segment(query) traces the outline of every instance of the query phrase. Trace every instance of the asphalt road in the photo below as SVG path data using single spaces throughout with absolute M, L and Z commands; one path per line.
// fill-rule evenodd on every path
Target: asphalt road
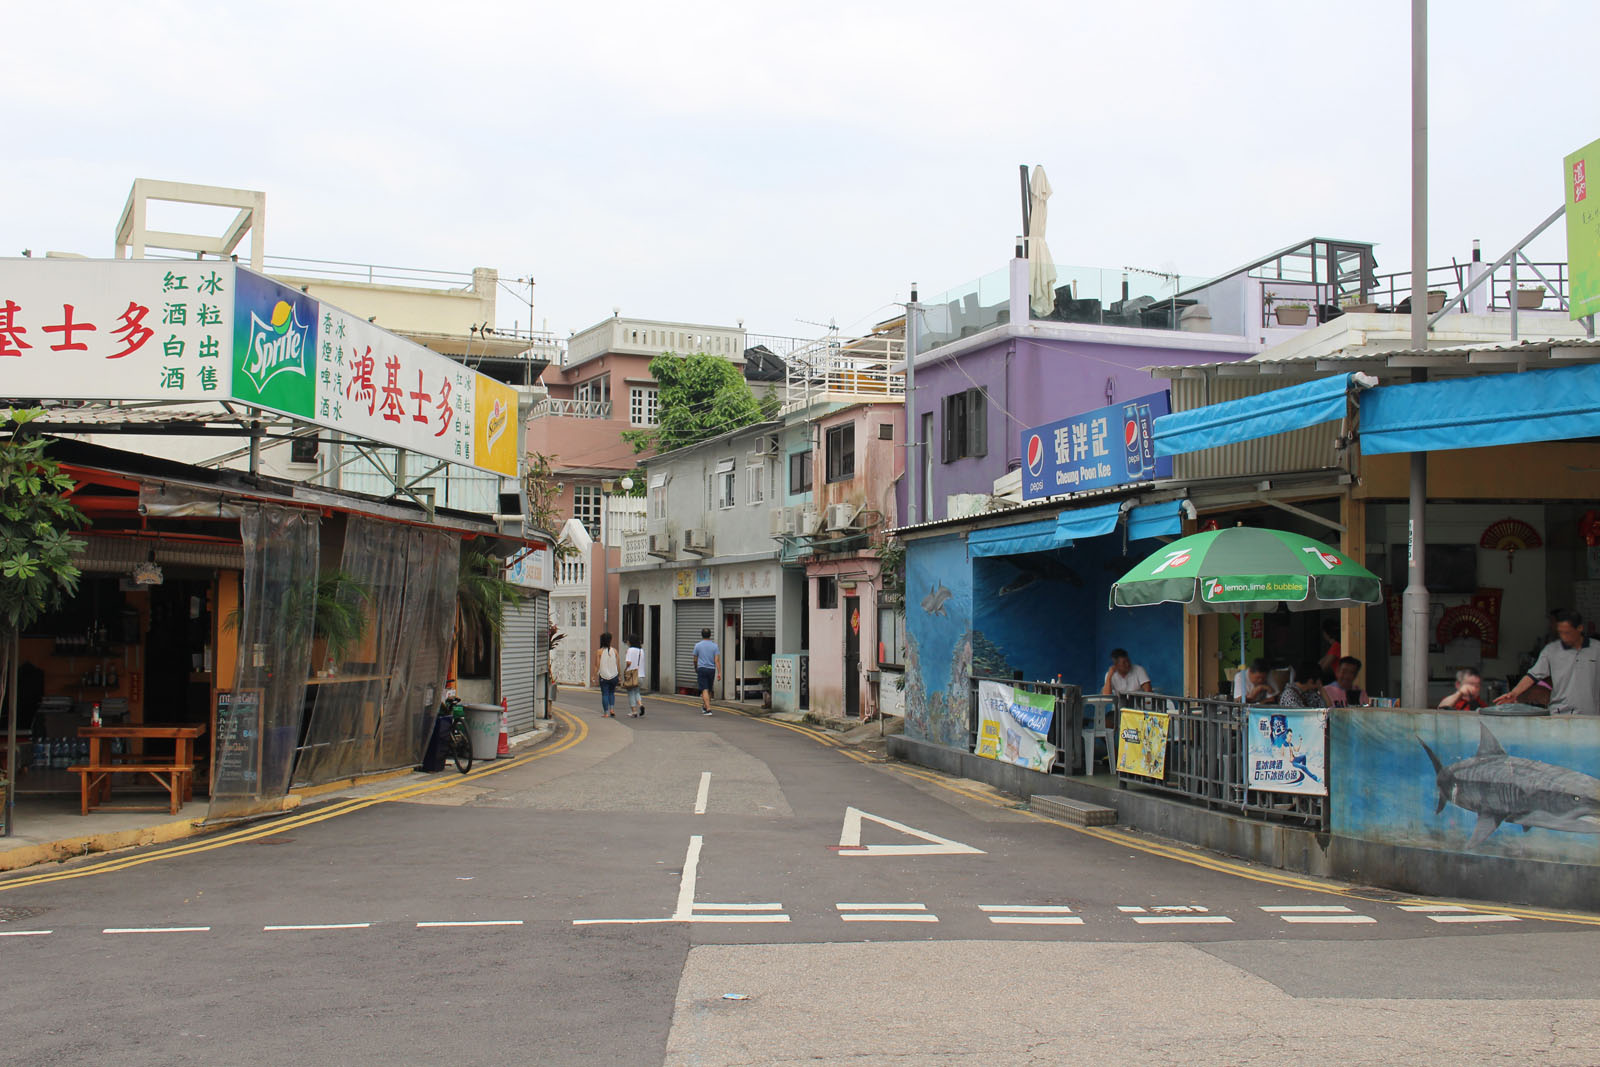
M 1405 899 L 1298 879 L 1123 831 L 1080 831 L 1038 818 L 989 788 L 875 760 L 800 729 L 657 699 L 644 720 L 605 720 L 574 702 L 557 739 L 472 776 L 419 776 L 266 825 L 0 879 L 1 1062 L 68 1064 L 644 1064 L 1040 1062 L 1090 1055 L 1106 1062 L 1175 1063 L 1600 1063 L 1600 925 L 1539 918 L 1527 911 Z

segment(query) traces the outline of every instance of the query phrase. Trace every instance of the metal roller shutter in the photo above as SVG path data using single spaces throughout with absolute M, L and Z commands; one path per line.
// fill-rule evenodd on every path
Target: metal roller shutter
M 777 610 L 775 597 L 743 598 L 742 605 L 742 632 L 745 637 L 755 636 L 776 638 L 776 626 Z
M 546 696 L 548 692 L 547 682 L 550 664 L 548 640 L 549 628 L 549 593 L 539 592 L 533 600 L 535 621 L 534 690 L 534 706 L 536 718 L 549 718 Z
M 696 676 L 693 647 L 701 638 L 701 629 L 714 628 L 715 612 L 713 603 L 708 600 L 675 602 L 674 647 L 674 688 L 693 689 L 696 683 Z
M 507 702 L 507 718 L 509 731 L 512 737 L 533 730 L 536 709 L 534 705 L 537 643 L 539 638 L 537 600 L 529 599 L 516 606 L 507 608 L 502 634 L 501 653 L 501 690 Z

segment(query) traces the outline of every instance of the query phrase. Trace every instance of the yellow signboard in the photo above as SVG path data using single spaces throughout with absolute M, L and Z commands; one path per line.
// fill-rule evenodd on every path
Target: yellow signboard
M 1164 713 L 1119 709 L 1117 771 L 1157 779 L 1164 779 L 1169 723 L 1169 716 Z
M 474 454 L 476 466 L 509 477 L 518 476 L 518 401 L 516 391 L 510 386 L 479 373 L 476 377 L 473 414 L 474 426 Z

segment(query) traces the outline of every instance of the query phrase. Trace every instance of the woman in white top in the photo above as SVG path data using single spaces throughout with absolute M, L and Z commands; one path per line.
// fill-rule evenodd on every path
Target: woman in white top
M 618 652 L 612 645 L 613 634 L 606 632 L 600 636 L 600 646 L 596 651 L 594 660 L 595 668 L 594 672 L 601 695 L 603 717 L 615 717 L 613 711 L 615 695 L 619 680 Z
M 630 702 L 630 717 L 643 716 L 645 711 L 642 700 L 642 683 L 644 668 L 644 655 L 637 638 L 628 639 L 624 661 L 623 686 Z

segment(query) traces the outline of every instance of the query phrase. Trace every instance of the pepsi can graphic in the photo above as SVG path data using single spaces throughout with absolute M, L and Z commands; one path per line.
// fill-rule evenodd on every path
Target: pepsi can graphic
M 1124 417 L 1125 454 L 1127 474 L 1130 479 L 1138 479 L 1142 476 L 1144 468 L 1144 450 L 1142 440 L 1142 430 L 1139 415 L 1139 406 L 1135 404 L 1123 405 Z
M 1138 405 L 1138 419 L 1140 431 L 1141 444 L 1142 474 L 1153 477 L 1155 472 L 1155 460 L 1153 448 L 1153 426 L 1150 405 L 1145 403 Z

